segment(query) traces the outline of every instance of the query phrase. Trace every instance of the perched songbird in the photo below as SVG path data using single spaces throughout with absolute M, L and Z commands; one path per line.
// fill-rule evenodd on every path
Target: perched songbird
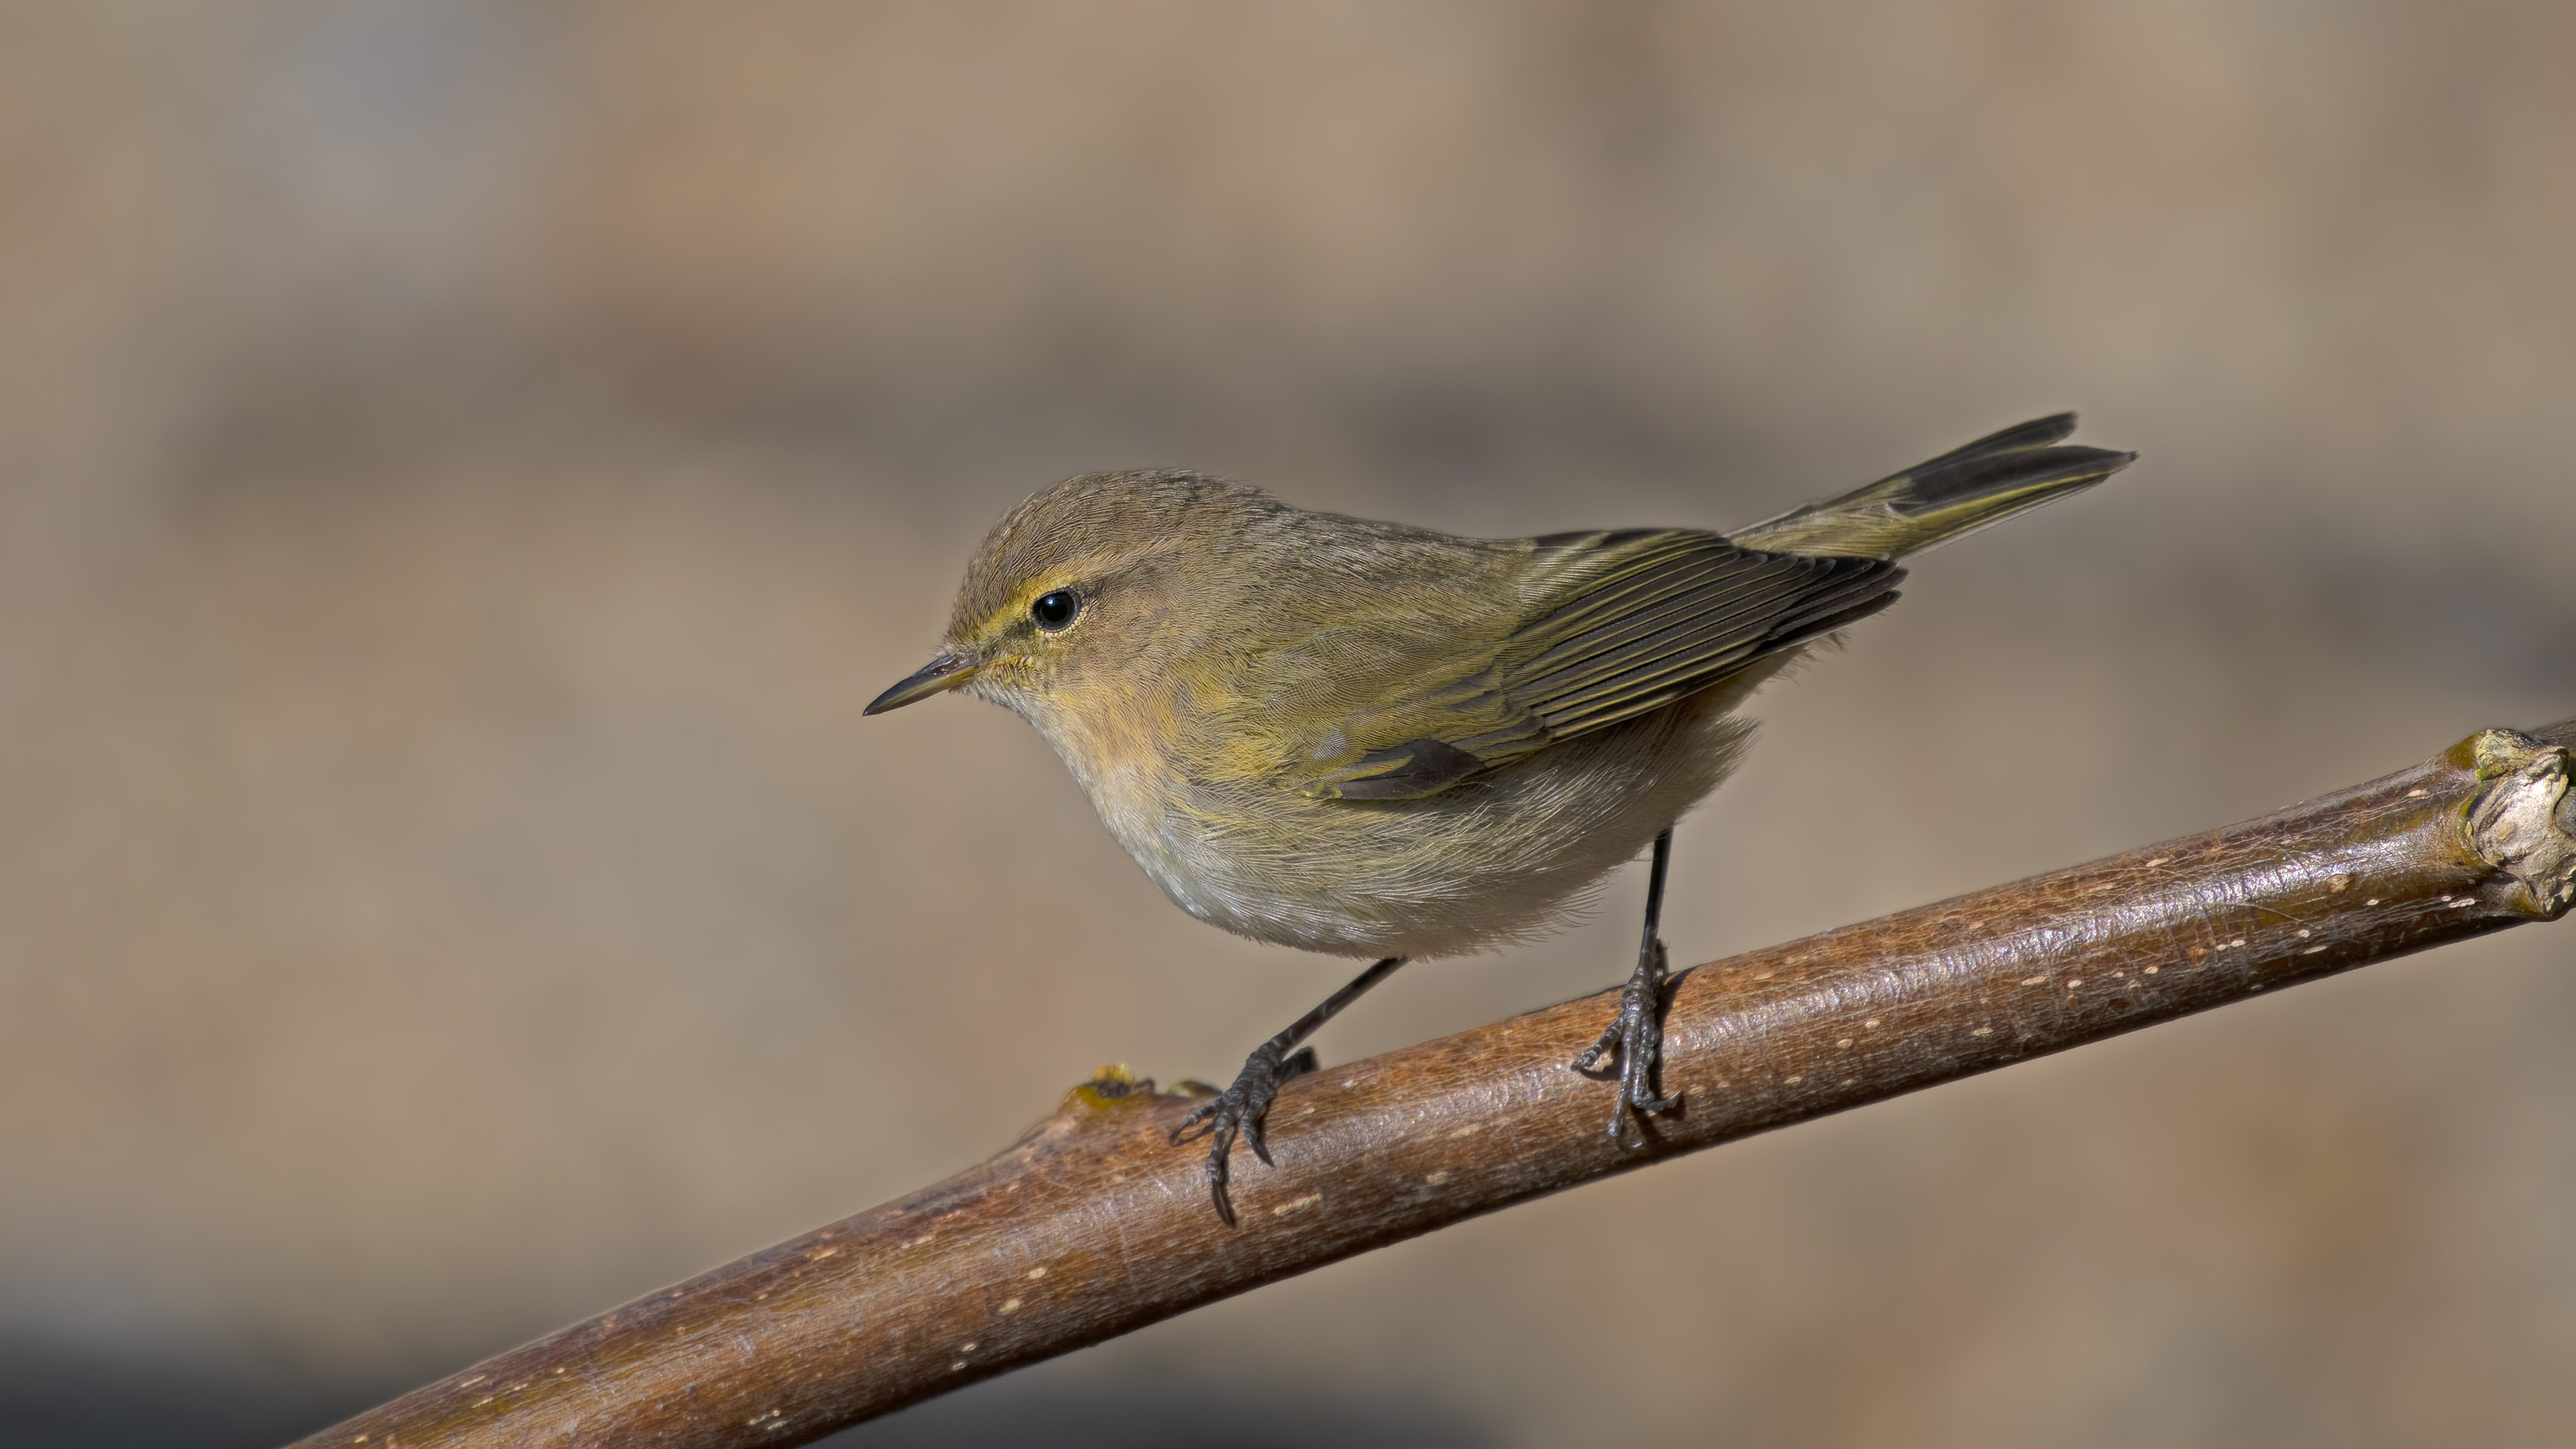
M 1207 1174 L 1218 1211 L 1229 1223 L 1228 1150 L 1239 1132 L 1266 1163 L 1261 1123 L 1281 1081 L 1312 1062 L 1298 1043 L 1407 959 L 1467 953 L 1546 932 L 1613 868 L 1654 847 L 1643 940 L 1616 1018 L 1573 1068 L 1596 1076 L 1614 1058 L 1621 1087 L 1609 1124 L 1676 1105 L 1656 1092 L 1666 962 L 1655 929 L 1673 824 L 1734 766 L 1750 728 L 1730 711 L 1812 642 L 1893 602 L 1903 572 L 1890 561 L 2101 481 L 2135 455 L 2061 444 L 2075 424 L 2067 414 L 2008 429 L 1856 491 L 1726 535 L 1690 529 L 1626 529 L 1490 541 L 1291 507 L 1243 484 L 1183 471 L 1094 473 L 1031 496 L 998 522 L 969 566 L 943 646 L 928 665 L 872 702 L 871 715 L 956 688 L 1016 711 L 1052 744 L 1122 845 L 1175 903 L 1198 918 L 1253 939 L 1377 963 L 1251 1055 L 1231 1087 L 1198 1106 L 1178 1133 L 1211 1137 Z

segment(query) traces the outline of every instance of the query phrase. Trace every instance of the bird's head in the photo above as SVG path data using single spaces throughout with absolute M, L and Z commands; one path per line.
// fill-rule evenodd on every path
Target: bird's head
M 1221 627 L 1264 571 L 1262 551 L 1283 546 L 1268 525 L 1289 511 L 1253 487 L 1185 472 L 1118 472 L 1077 476 L 1029 498 L 997 523 L 968 567 L 945 638 L 930 663 L 878 696 L 864 712 L 878 714 L 954 688 L 1003 704 L 1044 728 L 1065 714 L 1110 711 L 1148 691 L 1155 661 L 1187 650 Z

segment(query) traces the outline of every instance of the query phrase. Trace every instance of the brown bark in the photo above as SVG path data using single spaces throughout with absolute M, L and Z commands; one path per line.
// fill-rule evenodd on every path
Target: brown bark
M 828 1226 L 490 1360 L 300 1442 L 305 1446 L 789 1445 L 1344 1257 L 1612 1173 L 2460 938 L 2564 914 L 2576 892 L 2576 802 L 2566 783 L 2575 719 L 2532 735 L 2486 730 L 2425 764 L 2252 821 L 1942 902 L 1699 968 L 1679 979 L 1668 1023 L 1664 1086 L 1685 1096 L 1680 1112 L 1653 1120 L 1647 1145 L 1614 1145 L 1604 1134 L 1611 1089 L 1565 1069 L 1603 1024 L 1613 998 L 1601 994 L 1314 1075 L 1286 1086 L 1269 1121 L 1275 1171 L 1246 1163 L 1235 1177 L 1241 1228 L 1223 1227 L 1208 1205 L 1199 1152 L 1166 1140 L 1189 1099 L 1103 1080 L 1074 1089 L 1058 1112 L 996 1158 L 909 1197 Z

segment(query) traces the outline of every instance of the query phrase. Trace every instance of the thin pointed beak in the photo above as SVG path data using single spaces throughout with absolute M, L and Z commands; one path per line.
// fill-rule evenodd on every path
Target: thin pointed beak
M 957 687 L 969 681 L 981 667 L 977 661 L 953 656 L 943 652 L 924 667 L 883 692 L 862 711 L 865 716 L 879 714 Z

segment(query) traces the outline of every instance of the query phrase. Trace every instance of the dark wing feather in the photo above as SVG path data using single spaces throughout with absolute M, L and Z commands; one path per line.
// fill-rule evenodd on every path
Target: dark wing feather
M 1303 787 L 1306 794 L 1353 799 L 1410 798 L 1427 795 L 1564 739 L 1617 724 L 1699 692 L 1769 655 L 1797 646 L 1889 604 L 1903 571 L 1878 558 L 1777 555 L 1738 547 L 1715 535 L 1692 531 L 1626 531 L 1533 539 L 1534 575 L 1546 581 L 1527 605 L 1527 616 L 1471 674 L 1345 725 L 1353 757 Z

